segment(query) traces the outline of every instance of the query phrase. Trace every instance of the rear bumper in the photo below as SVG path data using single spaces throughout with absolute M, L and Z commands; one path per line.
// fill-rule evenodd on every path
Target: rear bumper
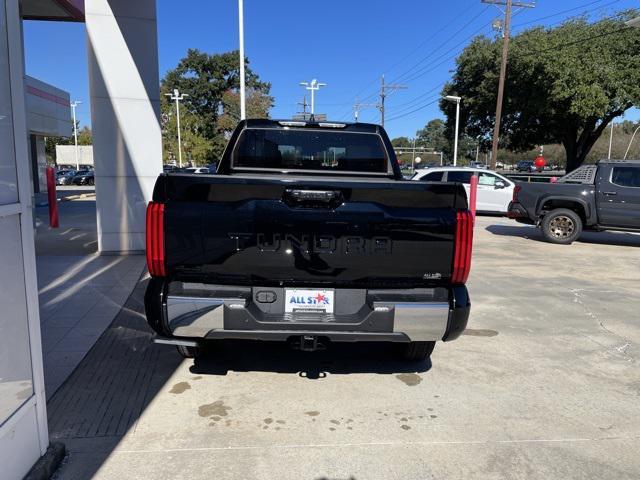
M 387 341 L 394 342 L 454 340 L 466 329 L 471 303 L 465 286 L 446 288 L 390 290 L 335 289 L 336 309 L 335 314 L 300 314 L 284 313 L 284 289 L 251 287 L 227 287 L 176 282 L 170 283 L 152 278 L 145 294 L 145 306 L 149 325 L 162 337 L 186 339 L 222 339 L 287 340 L 293 337 L 312 335 L 339 342 L 372 341 Z M 263 300 L 265 290 L 275 295 L 275 299 L 269 303 Z
M 521 204 L 517 202 L 511 202 L 509 205 L 507 215 L 508 218 L 513 219 L 521 223 L 530 224 L 536 224 L 530 217 L 528 212 L 525 207 Z

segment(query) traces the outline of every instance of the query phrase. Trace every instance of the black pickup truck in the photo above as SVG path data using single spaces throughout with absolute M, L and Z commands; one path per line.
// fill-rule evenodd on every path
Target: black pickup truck
M 158 177 L 147 213 L 147 260 L 151 278 L 145 297 L 146 316 L 158 342 L 176 345 L 184 357 L 195 357 L 210 339 L 242 339 L 288 341 L 302 350 L 313 350 L 330 342 L 381 341 L 399 343 L 405 359 L 423 359 L 429 357 L 437 340 L 449 341 L 458 337 L 466 327 L 471 304 L 465 284 L 470 270 L 473 223 L 462 184 L 404 181 L 389 139 L 380 125 L 260 120 L 241 121 L 231 137 L 215 175 L 163 174 Z
M 594 165 L 585 165 L 558 180 L 558 183 L 519 183 L 514 190 L 513 200 L 509 206 L 508 216 L 520 222 L 539 226 L 545 238 L 552 243 L 569 244 L 578 239 L 583 229 L 597 231 L 612 230 L 640 232 L 640 161 L 612 160 L 603 160 Z

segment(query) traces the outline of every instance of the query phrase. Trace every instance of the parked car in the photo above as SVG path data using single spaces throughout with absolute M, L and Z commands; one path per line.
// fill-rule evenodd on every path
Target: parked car
M 516 186 L 512 203 L 509 208 L 509 217 L 523 223 L 537 225 L 541 230 L 545 238 L 552 243 L 569 244 L 578 239 L 583 230 L 607 230 L 640 231 L 640 161 L 627 161 L 603 160 L 594 165 L 585 165 L 559 179 L 557 183 L 521 183 Z
M 537 171 L 537 169 L 533 161 L 527 160 L 517 162 L 515 170 L 518 172 L 524 172 L 531 173 Z
M 184 168 L 184 173 L 197 174 L 209 174 L 209 168 L 205 167 L 190 167 L 185 169 Z
M 176 172 L 180 171 L 180 168 L 178 166 L 174 165 L 163 165 L 163 171 L 166 173 Z
M 466 327 L 471 305 L 465 285 L 470 267 L 473 224 L 463 185 L 405 182 L 386 131 L 376 124 L 263 120 L 243 120 L 233 132 L 216 175 L 163 174 L 158 177 L 147 213 L 147 263 L 152 278 L 145 294 L 146 321 L 157 334 L 159 343 L 174 344 L 185 358 L 196 356 L 209 339 L 243 339 L 285 341 L 305 351 L 316 350 L 329 342 L 381 341 L 398 343 L 405 358 L 419 361 L 429 357 L 437 340 L 449 341 L 458 337 Z
M 512 199 L 515 183 L 503 176 L 497 173 L 478 168 L 460 167 L 437 167 L 422 171 L 418 171 L 411 180 L 430 182 L 457 182 L 462 183 L 468 196 L 470 192 L 470 182 L 473 175 L 478 175 L 478 186 L 476 204 L 476 208 L 479 213 L 495 213 L 506 214 L 508 210 L 509 204 Z
M 80 171 L 73 177 L 72 182 L 75 185 L 95 185 L 94 170 L 88 170 L 86 171 Z
M 480 162 L 471 161 L 469 164 L 469 168 L 473 168 L 486 170 L 489 169 L 489 166 Z
M 68 185 L 72 184 L 73 180 L 77 173 L 75 170 L 65 170 L 57 173 L 56 180 L 56 185 Z

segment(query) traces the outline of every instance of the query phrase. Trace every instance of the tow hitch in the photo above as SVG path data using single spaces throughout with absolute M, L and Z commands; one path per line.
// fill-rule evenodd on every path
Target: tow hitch
M 319 337 L 312 335 L 301 335 L 303 336 L 293 338 L 291 344 L 292 348 L 297 349 L 301 351 L 310 352 L 326 349 L 326 345 L 321 341 Z

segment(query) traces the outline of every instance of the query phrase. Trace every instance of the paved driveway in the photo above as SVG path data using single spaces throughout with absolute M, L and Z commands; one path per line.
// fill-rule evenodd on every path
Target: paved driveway
M 71 452 L 57 478 L 254 479 L 640 479 L 640 237 L 627 234 L 584 234 L 583 241 L 567 247 L 543 243 L 535 229 L 493 217 L 478 219 L 474 264 L 470 284 L 473 306 L 468 333 L 456 342 L 437 345 L 430 364 L 405 364 L 394 361 L 388 349 L 378 346 L 340 346 L 314 355 L 288 351 L 283 345 L 244 343 L 228 344 L 197 364 L 180 360 L 172 348 L 151 345 L 141 312 L 142 285 L 68 382 L 59 390 L 49 406 L 52 437 L 64 441 Z

